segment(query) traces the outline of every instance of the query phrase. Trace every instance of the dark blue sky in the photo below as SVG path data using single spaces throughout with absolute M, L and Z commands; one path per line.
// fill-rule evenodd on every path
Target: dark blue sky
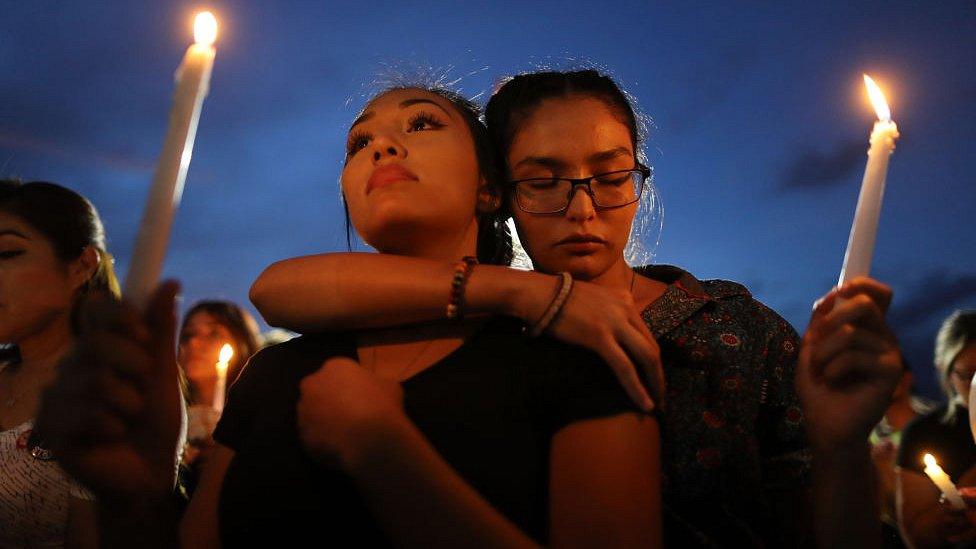
M 875 258 L 875 276 L 895 286 L 896 300 L 891 316 L 926 394 L 933 394 L 930 345 L 940 319 L 959 306 L 976 306 L 976 65 L 976 5 L 971 1 L 909 2 L 476 2 L 380 2 L 220 1 L 212 2 L 4 1 L 0 40 L 0 174 L 61 182 L 89 196 L 102 212 L 120 273 L 125 274 L 143 202 L 165 129 L 173 72 L 191 39 L 192 13 L 212 8 L 221 23 L 217 60 L 165 272 L 183 280 L 187 303 L 206 296 L 245 301 L 248 285 L 266 265 L 280 258 L 343 248 L 343 221 L 336 190 L 346 126 L 383 76 L 404 67 L 424 67 L 453 81 L 468 95 L 486 97 L 497 77 L 542 66 L 575 67 L 581 61 L 607 68 L 636 98 L 653 123 L 647 147 L 665 208 L 665 226 L 655 261 L 683 266 L 699 276 L 739 280 L 803 331 L 811 302 L 836 282 L 853 213 L 873 116 L 862 91 L 861 72 L 870 72 L 886 91 L 902 136 L 892 160 Z

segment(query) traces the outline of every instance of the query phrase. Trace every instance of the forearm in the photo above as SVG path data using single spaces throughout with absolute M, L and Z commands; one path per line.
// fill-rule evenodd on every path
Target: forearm
M 454 264 L 401 256 L 367 253 L 335 253 L 295 258 L 275 263 L 265 270 L 251 288 L 250 299 L 270 324 L 300 331 L 376 328 L 444 319 Z M 464 292 L 464 313 L 469 315 L 486 314 L 504 314 L 527 317 L 533 312 L 531 304 L 524 303 L 524 293 L 534 290 L 542 295 L 555 284 L 550 276 L 498 266 L 478 265 L 471 274 Z M 536 305 L 540 316 L 545 305 Z
M 351 475 L 382 526 L 399 547 L 450 548 L 464 546 L 492 548 L 512 548 L 535 547 L 539 546 L 495 509 L 461 478 L 433 448 L 414 425 L 406 419 L 398 424 L 383 427 L 356 455 L 343 460 L 345 468 Z
M 814 522 L 818 547 L 880 547 L 881 534 L 876 491 L 876 478 L 869 452 L 867 440 L 851 447 L 814 450 L 813 471 Z

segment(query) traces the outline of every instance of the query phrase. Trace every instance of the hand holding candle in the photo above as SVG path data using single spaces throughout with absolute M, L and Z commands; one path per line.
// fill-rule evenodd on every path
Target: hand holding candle
M 871 101 L 878 117 L 870 137 L 870 148 L 859 197 L 838 285 L 858 276 L 868 276 L 870 270 L 889 159 L 899 135 L 896 124 L 891 120 L 890 111 L 882 92 L 870 77 L 865 74 L 864 79 Z
M 938 464 L 932 454 L 926 453 L 923 458 L 926 466 L 924 471 L 935 484 L 952 507 L 959 510 L 965 509 L 966 505 L 959 491 L 949 477 Z
M 207 95 L 215 53 L 212 45 L 216 37 L 217 21 L 209 11 L 196 16 L 194 31 L 196 43 L 188 49 L 176 74 L 177 83 L 169 116 L 169 124 L 162 151 L 159 158 L 140 226 L 123 294 L 127 300 L 142 308 L 158 282 L 164 261 L 173 218 L 180 199 L 190 161 L 203 100 Z
M 223 410 L 226 392 L 227 372 L 229 362 L 234 353 L 233 348 L 230 344 L 224 344 L 220 351 L 218 361 L 215 366 L 217 375 L 214 391 L 213 402 L 213 409 L 219 413 Z

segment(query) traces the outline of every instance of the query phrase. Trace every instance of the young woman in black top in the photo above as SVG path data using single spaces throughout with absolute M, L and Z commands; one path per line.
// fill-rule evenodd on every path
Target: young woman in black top
M 366 333 L 335 333 L 303 338 L 259 352 L 230 393 L 225 413 L 214 435 L 218 445 L 186 513 L 180 537 L 184 547 L 288 542 L 297 539 L 358 545 L 530 547 L 545 543 L 554 546 L 654 546 L 660 538 L 657 426 L 655 418 L 637 413 L 608 368 L 589 353 L 523 334 L 520 326 L 504 319 L 479 319 L 464 323 L 442 323 Z M 478 152 L 490 151 L 473 109 L 453 94 L 410 88 L 387 91 L 369 103 L 351 130 L 342 186 L 354 226 L 365 240 L 384 252 L 449 261 L 465 256 L 500 257 L 485 244 L 485 215 L 498 207 L 491 166 Z M 84 390 L 85 380 L 63 377 L 49 407 L 48 422 L 64 442 L 65 464 L 101 495 L 110 537 L 131 543 L 167 539 L 173 532 L 164 512 L 170 435 L 175 433 L 169 355 L 149 356 L 171 330 L 172 287 L 163 286 L 147 315 L 159 333 L 149 338 L 142 324 L 122 310 L 92 312 L 85 349 L 85 367 L 136 378 L 126 395 L 139 397 L 138 407 L 114 406 L 112 399 Z M 91 423 L 66 425 L 58 411 L 62 401 L 80 401 L 117 419 L 112 432 Z M 113 331 L 129 342 L 125 354 L 96 336 Z M 146 388 L 149 377 L 165 387 Z

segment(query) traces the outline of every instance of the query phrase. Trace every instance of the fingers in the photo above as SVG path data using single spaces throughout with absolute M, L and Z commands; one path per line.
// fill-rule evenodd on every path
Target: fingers
M 621 343 L 630 357 L 634 358 L 641 367 L 646 381 L 651 398 L 659 405 L 663 404 L 663 396 L 665 392 L 665 380 L 660 355 L 660 348 L 641 318 L 631 319 L 629 324 L 625 325 L 620 336 Z
M 76 362 L 88 363 L 84 368 L 88 370 L 108 370 L 137 384 L 139 388 L 150 389 L 152 382 L 149 378 L 153 369 L 150 357 L 143 348 L 131 339 L 110 332 L 96 332 L 87 336 L 82 343 Z
M 860 381 L 872 382 L 885 380 L 890 372 L 884 369 L 883 365 L 879 364 L 878 353 L 859 350 L 847 350 L 846 352 L 839 354 L 823 365 L 814 375 L 823 379 L 827 384 L 837 386 Z
M 614 342 L 603 348 L 601 355 L 611 368 L 626 392 L 636 405 L 647 413 L 654 409 L 654 402 L 650 397 L 640 380 L 634 365 L 620 346 Z
M 881 310 L 883 314 L 886 313 L 892 301 L 893 293 L 890 287 L 872 278 L 863 276 L 856 277 L 848 281 L 838 289 L 838 295 L 844 299 L 848 299 L 858 294 L 865 294 L 875 302 Z
M 132 339 L 142 345 L 149 345 L 152 338 L 150 331 L 144 324 L 140 314 L 133 308 L 123 303 L 108 299 L 94 299 L 83 307 L 80 317 L 81 331 L 84 336 L 96 332 L 105 331 L 114 333 Z
M 150 299 L 145 313 L 146 323 L 153 334 L 151 347 L 154 355 L 163 365 L 157 373 L 164 379 L 176 379 L 178 375 L 178 368 L 176 360 L 176 331 L 177 327 L 176 310 L 176 300 L 180 290 L 180 286 L 178 282 L 171 280 L 162 282 Z
M 862 351 L 876 355 L 891 349 L 892 345 L 888 339 L 875 333 L 865 330 L 856 328 L 849 324 L 845 324 L 820 339 L 812 349 L 811 357 L 813 364 L 826 364 L 842 353 L 849 351 Z

